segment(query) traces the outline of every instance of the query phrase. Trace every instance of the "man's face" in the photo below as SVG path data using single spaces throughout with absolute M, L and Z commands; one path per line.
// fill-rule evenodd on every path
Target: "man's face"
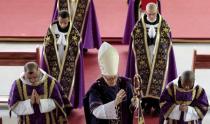
M 146 13 L 149 20 L 149 21 L 153 21 L 152 22 L 156 20 L 157 16 L 157 11 L 151 10 L 147 10 Z
M 39 80 L 39 73 L 38 69 L 35 69 L 29 72 L 25 72 L 25 78 L 29 80 L 31 84 L 32 83 L 33 84 L 39 81 L 38 78 Z
M 103 75 L 104 80 L 105 80 L 108 85 L 112 86 L 116 85 L 117 79 L 118 76 L 116 75 L 111 76 L 105 75 Z
M 190 81 L 183 81 L 182 79 L 181 84 L 184 90 L 187 90 L 185 91 L 192 89 L 194 85 L 194 82 Z
M 68 26 L 69 20 L 69 18 L 63 18 L 59 17 L 58 19 L 59 25 L 62 29 L 64 29 Z

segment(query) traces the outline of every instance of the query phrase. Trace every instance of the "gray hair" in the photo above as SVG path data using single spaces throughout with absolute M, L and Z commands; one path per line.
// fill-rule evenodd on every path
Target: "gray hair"
M 189 71 L 184 71 L 181 76 L 181 80 L 184 81 L 189 81 L 194 83 L 195 79 L 195 75 L 193 71 L 187 70 Z
M 27 72 L 32 72 L 36 69 L 38 69 L 38 64 L 35 62 L 27 62 L 24 66 L 24 71 Z
M 146 7 L 146 11 L 150 10 L 154 11 L 158 11 L 158 7 L 157 4 L 156 4 L 152 2 L 151 2 L 147 4 Z

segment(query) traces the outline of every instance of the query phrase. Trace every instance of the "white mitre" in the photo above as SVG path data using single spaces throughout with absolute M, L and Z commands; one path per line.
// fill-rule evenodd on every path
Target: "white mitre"
M 101 74 L 110 76 L 117 75 L 118 73 L 119 57 L 119 55 L 116 49 L 109 44 L 110 43 L 104 42 L 100 47 L 99 51 L 98 52 L 98 61 L 101 72 Z

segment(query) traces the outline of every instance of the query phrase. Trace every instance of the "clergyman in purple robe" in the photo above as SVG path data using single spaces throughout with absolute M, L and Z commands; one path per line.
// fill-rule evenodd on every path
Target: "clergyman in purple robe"
M 62 97 L 63 93 L 55 79 L 48 75 L 46 72 L 39 68 L 37 64 L 33 62 L 27 62 L 24 67 L 24 71 L 21 75 L 19 79 L 15 80 L 12 86 L 8 102 L 10 111 L 10 113 L 13 112 L 17 115 L 19 119 L 18 123 L 21 124 L 66 124 L 67 122 L 67 116 L 68 116 L 65 110 L 64 106 L 69 106 L 70 108 L 70 102 L 66 99 L 68 98 L 64 99 Z
M 102 77 L 99 78 L 91 87 L 87 93 L 84 99 L 84 106 L 86 121 L 87 124 L 132 124 L 133 122 L 133 111 L 137 108 L 138 108 L 139 101 L 138 97 L 134 97 L 133 90 L 132 83 L 131 85 L 131 80 L 127 78 L 118 76 L 118 72 L 119 56 L 116 49 L 114 48 L 109 44 L 105 42 L 101 45 L 101 46 L 99 50 L 98 57 L 99 64 L 101 71 Z
M 169 83 L 161 95 L 160 99 L 161 115 L 162 117 L 161 124 L 202 124 L 202 121 L 208 110 L 209 103 L 208 102 L 207 96 L 204 89 L 195 81 L 195 77 L 194 72 L 190 71 L 185 71 L 181 76 Z
M 133 30 L 131 35 L 132 39 L 129 46 L 129 51 L 127 65 L 126 73 L 126 77 L 131 78 L 136 74 L 140 74 L 142 81 L 142 88 L 141 86 L 142 92 L 142 107 L 146 113 L 151 114 L 159 114 L 160 107 L 159 106 L 159 99 L 162 92 L 166 84 L 176 78 L 176 67 L 174 54 L 170 32 L 170 28 L 167 23 L 163 18 L 158 12 L 157 4 L 153 3 L 148 3 L 146 7 L 146 12 L 137 22 Z
M 94 1 L 92 0 L 55 0 L 55 4 L 53 13 L 52 22 L 56 21 L 58 16 L 59 11 L 63 10 L 67 10 L 70 14 L 71 12 L 71 19 L 73 24 L 80 34 L 82 38 L 82 48 L 85 49 L 99 48 L 102 42 L 98 26 L 97 18 L 94 5 Z
M 81 40 L 81 36 L 77 29 L 75 27 L 70 20 L 70 16 L 68 12 L 69 11 L 63 10 L 61 11 L 60 11 L 58 16 L 58 20 L 51 24 L 44 39 L 42 56 L 41 57 L 41 68 L 47 72 L 49 74 L 58 80 L 58 81 L 61 85 L 64 91 L 66 96 L 68 97 L 72 104 L 74 108 L 81 107 L 82 107 L 82 101 L 84 94 L 84 80 L 83 59 L 83 54 Z
M 127 16 L 126 23 L 125 27 L 124 34 L 123 38 L 122 43 L 127 44 L 129 44 L 131 41 L 131 34 L 133 27 L 134 29 L 135 24 L 141 17 L 144 13 L 146 9 L 146 5 L 151 2 L 156 3 L 158 6 L 159 13 L 161 13 L 161 11 L 160 0 L 129 0 L 128 3 L 129 3 Z

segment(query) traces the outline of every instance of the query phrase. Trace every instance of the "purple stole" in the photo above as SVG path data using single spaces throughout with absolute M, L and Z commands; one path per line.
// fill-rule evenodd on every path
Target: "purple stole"
M 169 59 L 169 55 L 171 47 L 172 46 L 170 37 L 169 32 L 170 34 L 170 29 L 165 20 L 160 16 L 159 21 L 159 23 L 156 36 L 156 46 L 154 50 L 155 52 L 153 57 L 153 61 L 151 61 L 149 53 L 149 48 L 147 42 L 147 34 L 146 25 L 144 19 L 145 18 L 140 19 L 136 24 L 133 30 L 132 35 L 132 50 L 134 54 L 135 60 L 135 73 L 137 73 L 141 76 L 142 80 L 142 90 L 143 94 L 142 94 L 144 98 L 147 97 L 158 99 L 160 98 L 160 95 L 162 91 L 165 86 L 167 75 L 168 65 Z

